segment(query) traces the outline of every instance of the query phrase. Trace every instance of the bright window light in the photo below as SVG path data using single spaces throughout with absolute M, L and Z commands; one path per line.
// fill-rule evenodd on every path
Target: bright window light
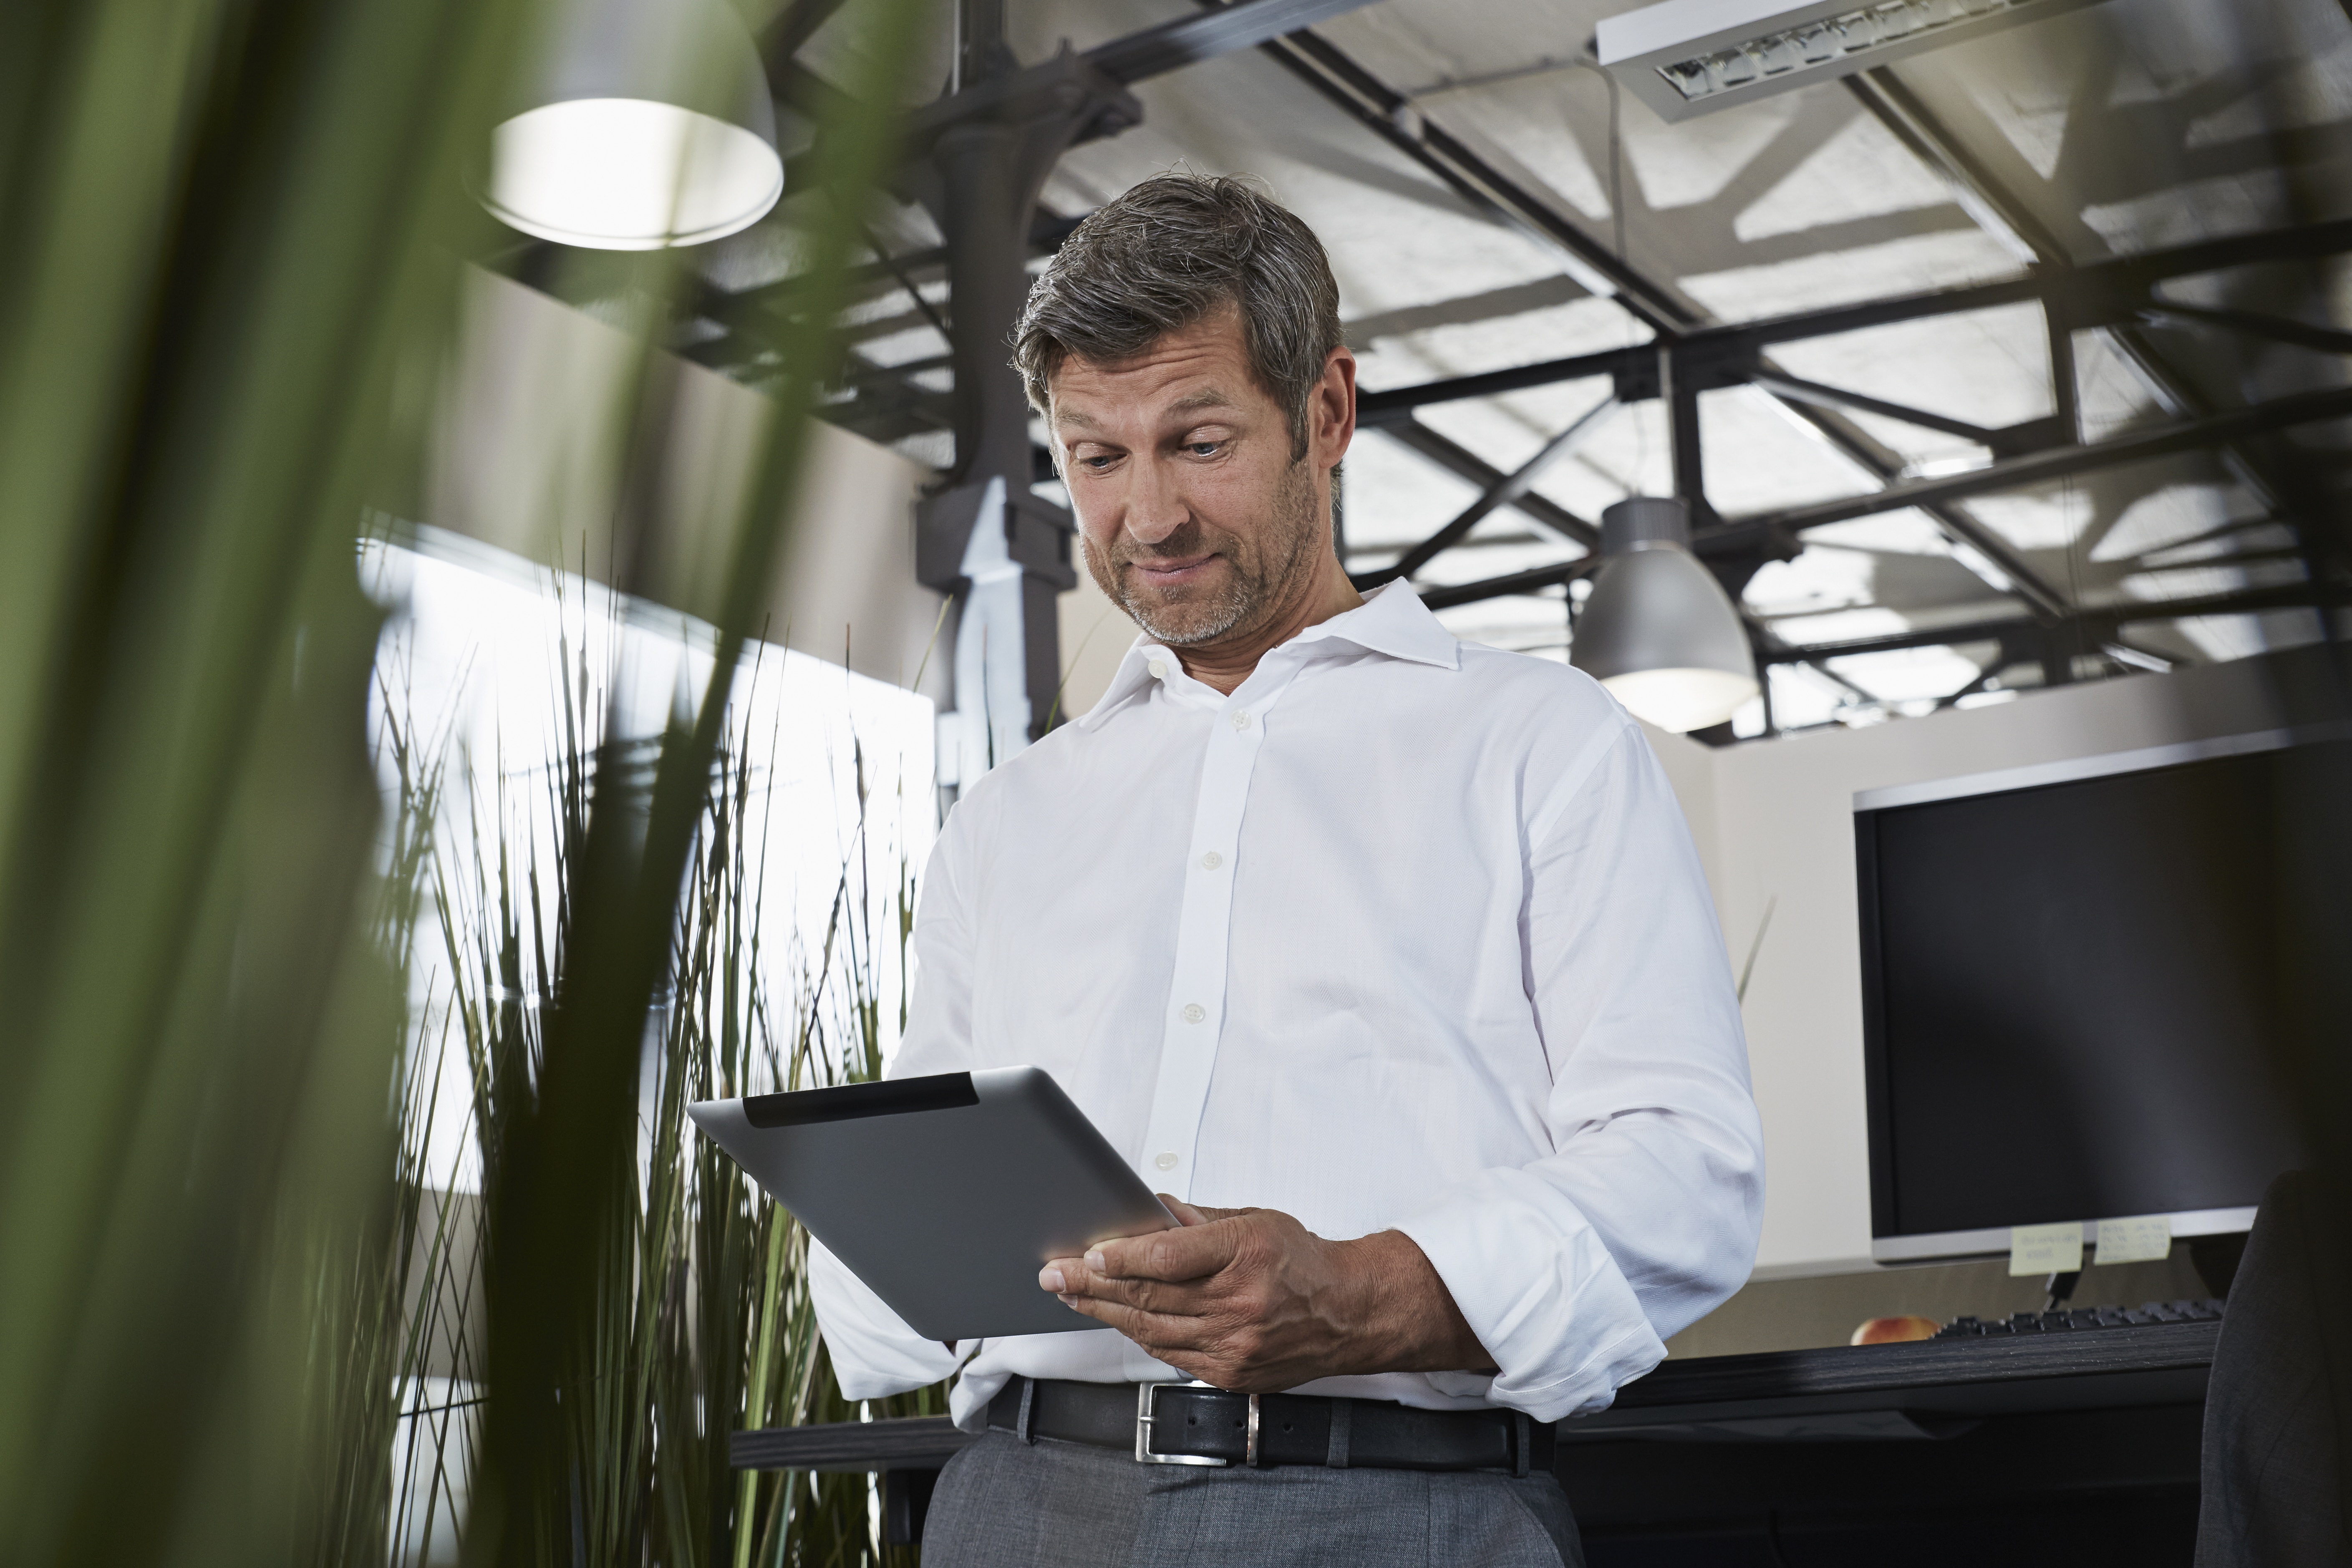
M 709 626 L 441 530 L 417 529 L 418 548 L 372 542 L 362 556 L 362 583 L 393 615 L 380 645 L 371 727 L 380 742 L 393 720 L 446 766 L 436 841 L 459 869 L 503 847 L 516 864 L 554 865 L 556 824 L 549 790 L 568 742 L 561 705 L 566 682 L 586 679 L 616 735 L 656 737 L 676 710 L 691 708 L 710 677 L 714 639 Z M 895 931 L 902 889 L 923 869 L 937 832 L 933 705 L 927 698 L 810 656 L 755 642 L 733 684 L 731 731 L 751 766 L 753 785 L 740 823 L 740 843 L 756 847 L 761 963 L 772 999 L 817 1009 L 830 1024 L 850 1005 L 840 952 L 827 964 L 821 951 L 849 870 L 850 916 L 863 890 L 873 978 L 889 1000 L 877 1021 L 886 1058 L 896 1047 L 902 972 Z M 478 1190 L 462 1032 L 439 1029 L 451 982 L 428 895 L 409 980 L 413 1029 L 440 1048 L 440 1091 L 425 1157 L 428 1185 L 446 1190 Z M 541 918 L 552 929 L 555 889 L 542 881 Z M 378 752 L 388 800 L 398 782 L 382 745 Z

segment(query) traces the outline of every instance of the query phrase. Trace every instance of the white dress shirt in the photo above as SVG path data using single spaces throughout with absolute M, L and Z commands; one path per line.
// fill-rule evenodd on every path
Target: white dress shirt
M 1393 585 L 1270 651 L 1230 698 L 1188 677 L 1165 646 L 1139 638 L 1098 705 L 981 780 L 951 811 L 929 867 L 914 939 L 919 975 L 893 1078 L 1028 1063 L 1046 1068 L 1152 1186 L 1199 1205 L 1279 1208 L 1327 1238 L 1400 1230 L 1421 1247 L 1499 1371 L 1326 1378 L 1302 1389 L 1444 1408 L 1502 1405 L 1546 1420 L 1597 1410 L 1664 1356 L 1663 1342 L 1745 1281 L 1762 1210 L 1761 1146 L 1737 1004 L 1708 892 L 1675 795 L 1640 730 L 1595 681 L 1562 665 L 1456 641 L 1408 589 Z M 821 1247 L 811 1248 L 814 1302 L 845 1394 L 870 1398 L 941 1379 L 963 1358 L 918 1335 Z M 1129 1382 L 1185 1378 L 1111 1330 L 971 1342 L 950 1409 L 970 1428 L 1009 1375 Z

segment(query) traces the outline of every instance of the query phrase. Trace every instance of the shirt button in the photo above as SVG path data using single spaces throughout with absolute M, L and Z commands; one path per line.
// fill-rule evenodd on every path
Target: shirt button
M 1235 710 L 1232 716 L 1231 721 L 1235 731 L 1245 731 L 1250 728 L 1252 718 L 1248 710 Z
M 1160 1153 L 1154 1161 L 1156 1167 L 1163 1172 L 1174 1169 L 1179 1163 L 1178 1156 L 1171 1152 Z
M 1181 1011 L 1181 1016 L 1186 1022 L 1192 1024 L 1200 1024 L 1206 1017 L 1205 1010 L 1200 1004 L 1194 1003 L 1186 1005 Z
M 1204 869 L 1213 871 L 1220 868 L 1223 863 L 1222 856 L 1217 852 L 1213 850 L 1204 854 L 1201 858 L 1199 864 Z
M 1163 661 L 1152 660 L 1147 666 L 1149 675 L 1155 679 L 1165 679 L 1167 673 L 1167 666 Z

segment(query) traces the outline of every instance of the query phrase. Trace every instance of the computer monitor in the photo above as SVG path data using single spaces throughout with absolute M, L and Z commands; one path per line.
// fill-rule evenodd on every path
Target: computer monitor
M 2308 825 L 2310 763 L 2340 770 L 2347 740 L 2280 731 L 1865 793 L 1855 796 L 1874 1258 L 1892 1263 L 2007 1252 L 2013 1226 L 2165 1215 L 2178 1237 L 2244 1230 L 2269 1180 L 2305 1162 L 2305 1150 L 2273 1062 L 2286 1020 L 2340 1005 L 2316 993 L 2309 963 L 2290 963 L 2299 837 Z

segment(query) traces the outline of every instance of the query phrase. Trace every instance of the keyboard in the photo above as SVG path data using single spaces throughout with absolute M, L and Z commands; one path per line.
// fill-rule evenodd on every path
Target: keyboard
M 2206 1300 L 2146 1303 L 2137 1308 L 2105 1307 L 2016 1313 L 2006 1319 L 1980 1320 L 1973 1316 L 1961 1316 L 1939 1329 L 1933 1337 L 1937 1340 L 2042 1334 L 2160 1323 L 2221 1321 L 2224 1308 L 2221 1300 Z

